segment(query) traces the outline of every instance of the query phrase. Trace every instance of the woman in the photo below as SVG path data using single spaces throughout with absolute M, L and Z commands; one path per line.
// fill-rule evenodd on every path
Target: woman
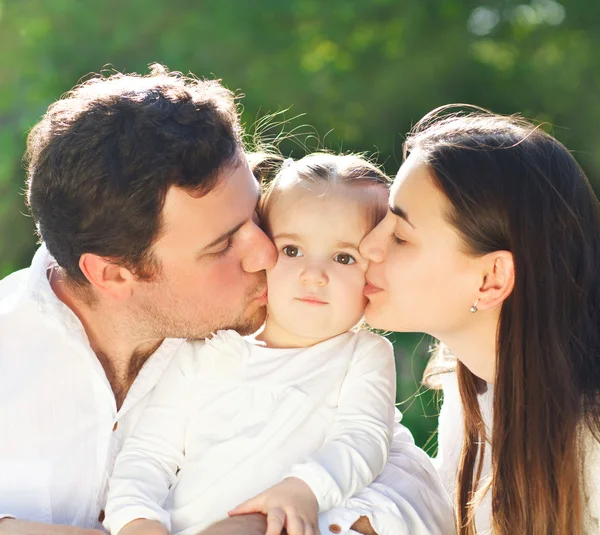
M 413 130 L 405 143 L 405 160 L 392 187 L 389 212 L 383 221 L 361 242 L 361 253 L 371 261 L 367 274 L 367 321 L 374 327 L 388 330 L 425 332 L 441 340 L 440 352 L 428 366 L 431 373 L 441 372 L 439 363 L 448 352 L 455 356 L 460 403 L 447 391 L 440 425 L 441 469 L 447 471 L 453 463 L 458 532 L 465 535 L 491 528 L 494 535 L 600 533 L 600 461 L 600 401 L 600 206 L 581 168 L 563 145 L 527 122 L 478 110 L 468 114 L 450 114 L 447 106 L 428 115 Z M 451 449 L 455 434 L 462 431 L 451 404 L 464 412 L 462 451 L 453 457 Z M 444 380 L 450 387 L 452 374 Z

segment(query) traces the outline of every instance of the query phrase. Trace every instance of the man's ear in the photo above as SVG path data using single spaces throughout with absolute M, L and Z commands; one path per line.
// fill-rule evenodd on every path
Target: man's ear
M 492 309 L 499 307 L 512 292 L 514 288 L 515 277 L 514 262 L 512 253 L 505 251 L 496 251 L 482 257 L 483 265 L 482 281 L 480 286 L 477 307 L 478 310 Z
M 123 300 L 130 296 L 132 292 L 132 283 L 135 279 L 131 271 L 124 267 L 114 263 L 114 259 L 100 256 L 90 253 L 83 253 L 79 260 L 79 266 L 83 274 L 94 288 L 111 299 L 119 301 Z

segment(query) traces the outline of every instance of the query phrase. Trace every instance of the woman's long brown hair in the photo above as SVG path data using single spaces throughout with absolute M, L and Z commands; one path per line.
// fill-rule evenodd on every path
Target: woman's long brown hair
M 600 204 L 582 170 L 565 146 L 533 125 L 517 118 L 500 116 L 481 110 L 449 114 L 447 108 L 433 111 L 413 129 L 405 145 L 405 153 L 418 150 L 429 166 L 436 184 L 449 200 L 448 221 L 457 229 L 469 254 L 480 256 L 503 249 L 512 252 L 515 268 L 515 287 L 502 306 L 498 328 L 491 450 L 491 481 L 481 481 L 484 450 L 490 444 L 477 400 L 486 385 L 458 361 L 457 373 L 464 414 L 464 439 L 457 483 L 457 526 L 460 535 L 476 534 L 474 511 L 479 500 L 488 487 L 492 495 L 492 527 L 494 535 L 560 535 L 581 533 L 584 502 L 582 435 L 591 433 L 597 441 L 600 437 L 600 406 L 597 395 L 600 388 Z

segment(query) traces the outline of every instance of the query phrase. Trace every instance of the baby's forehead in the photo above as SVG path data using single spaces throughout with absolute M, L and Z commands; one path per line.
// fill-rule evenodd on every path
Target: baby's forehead
M 388 190 L 384 185 L 373 183 L 352 183 L 317 180 L 298 179 L 280 185 L 277 189 L 277 193 L 275 201 L 279 200 L 288 203 L 300 201 L 307 203 L 311 203 L 328 202 L 337 200 L 344 201 L 357 201 L 366 207 L 373 205 L 374 208 L 380 201 L 381 192 L 386 191 L 386 198 Z
M 267 214 L 267 219 L 270 226 L 281 224 L 293 225 L 295 221 L 309 217 L 315 222 L 321 221 L 330 223 L 333 214 L 350 226 L 353 221 L 369 232 L 383 217 L 387 211 L 388 189 L 380 185 L 353 185 L 318 182 L 301 181 L 281 188 L 273 198 Z

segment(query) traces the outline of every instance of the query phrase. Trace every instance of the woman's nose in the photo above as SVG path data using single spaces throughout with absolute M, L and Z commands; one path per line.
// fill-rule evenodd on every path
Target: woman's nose
M 385 250 L 384 248 L 385 242 L 382 224 L 385 221 L 383 221 L 370 231 L 362 240 L 359 245 L 359 251 L 362 256 L 368 260 L 374 262 L 379 263 L 383 261 L 385 254 Z

